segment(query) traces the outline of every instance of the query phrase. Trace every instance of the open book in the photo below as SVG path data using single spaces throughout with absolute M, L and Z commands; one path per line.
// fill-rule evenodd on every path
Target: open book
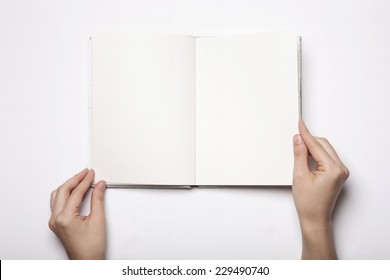
M 90 167 L 96 169 L 96 180 L 105 179 L 110 186 L 142 185 L 196 186 L 257 185 L 291 185 L 293 164 L 292 136 L 297 132 L 297 123 L 300 112 L 300 39 L 296 34 L 272 32 L 246 35 L 211 37 L 197 37 L 173 35 L 134 33 L 118 33 L 94 34 L 91 39 L 90 114 Z

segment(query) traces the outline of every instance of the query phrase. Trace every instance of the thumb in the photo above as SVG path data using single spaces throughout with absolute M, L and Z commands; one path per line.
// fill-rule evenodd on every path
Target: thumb
M 99 181 L 96 185 L 92 193 L 91 200 L 91 216 L 93 216 L 96 218 L 103 218 L 105 217 L 104 208 L 104 199 L 105 195 L 106 183 L 105 181 Z
M 298 134 L 296 135 L 295 135 L 293 140 L 294 150 L 294 177 L 298 175 L 302 175 L 304 176 L 309 173 L 308 160 L 308 151 L 307 147 L 303 141 L 302 137 Z

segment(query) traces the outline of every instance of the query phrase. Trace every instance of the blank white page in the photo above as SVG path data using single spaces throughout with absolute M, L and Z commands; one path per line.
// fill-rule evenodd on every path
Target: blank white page
M 111 184 L 144 184 L 189 185 L 195 183 L 195 39 L 187 36 L 109 33 L 111 34 L 93 34 L 91 44 L 91 81 L 90 148 L 90 166 L 96 170 L 96 180 L 105 179 Z
M 215 37 L 201 37 L 197 39 L 196 50 L 196 74 L 197 78 L 196 89 L 196 185 L 291 185 L 293 164 L 292 138 L 297 131 L 297 122 L 299 117 L 298 94 L 298 74 L 297 35 L 282 33 L 264 33 L 248 35 Z

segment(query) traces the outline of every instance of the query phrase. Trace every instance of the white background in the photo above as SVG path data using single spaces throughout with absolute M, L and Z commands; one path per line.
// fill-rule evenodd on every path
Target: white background
M 351 171 L 351 175 L 339 200 L 334 217 L 336 246 L 341 259 L 390 259 L 390 190 L 389 186 L 390 126 L 390 4 L 386 1 L 250 1 L 246 0 L 234 1 L 80 1 L 1 1 L 0 6 L 0 231 L 0 259 L 58 259 L 66 257 L 61 245 L 48 228 L 50 192 L 69 177 L 87 165 L 88 129 L 87 99 L 88 69 L 88 36 L 95 31 L 124 30 L 172 32 L 186 34 L 228 34 L 278 30 L 294 31 L 302 35 L 303 41 L 304 118 L 314 134 L 327 137 Z M 290 188 L 260 189 L 154 190 L 108 190 L 106 195 L 108 227 L 108 258 L 121 259 L 185 259 L 213 258 L 230 259 L 295 259 L 300 257 L 300 233 Z

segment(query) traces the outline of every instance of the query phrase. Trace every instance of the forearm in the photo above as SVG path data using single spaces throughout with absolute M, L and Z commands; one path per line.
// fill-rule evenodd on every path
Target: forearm
M 320 225 L 303 225 L 301 222 L 302 240 L 302 259 L 337 259 L 336 249 L 335 248 L 333 236 L 333 228 L 331 222 Z

